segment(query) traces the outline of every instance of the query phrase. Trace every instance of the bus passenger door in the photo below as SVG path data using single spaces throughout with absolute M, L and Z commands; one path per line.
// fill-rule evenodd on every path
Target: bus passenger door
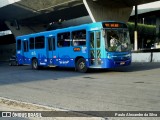
M 93 66 L 97 66 L 95 67 L 101 66 L 101 50 L 100 45 L 101 47 L 101 32 L 99 31 L 93 31 L 95 32 L 90 32 L 90 65 Z
M 18 64 L 21 64 L 19 65 L 24 64 L 23 61 L 23 46 L 22 48 L 23 43 L 21 39 L 18 39 L 16 42 L 16 56 L 18 60 Z
M 47 40 L 48 44 L 46 45 L 48 45 L 47 50 L 47 55 L 48 65 L 54 65 L 55 63 L 56 56 L 55 51 L 56 47 L 55 46 L 55 36 L 50 36 L 52 37 L 48 37 Z
M 29 60 L 28 51 L 29 51 L 28 44 L 28 40 L 24 40 L 23 43 L 23 52 L 22 50 L 23 56 L 23 63 L 25 64 L 29 64 Z

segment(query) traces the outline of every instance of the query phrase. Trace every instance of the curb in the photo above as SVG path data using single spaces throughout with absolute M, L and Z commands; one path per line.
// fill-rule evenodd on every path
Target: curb
M 72 118 L 71 120 L 75 118 L 78 118 L 74 120 L 76 120 L 80 119 L 81 120 L 81 117 L 84 120 L 85 117 L 85 120 L 103 120 L 105 119 L 101 117 L 97 117 L 90 115 L 84 113 L 71 111 L 63 109 L 55 108 L 42 105 L 30 103 L 20 101 L 16 100 L 13 100 L 8 98 L 0 97 L 0 106 L 2 105 L 6 106 L 10 108 L 15 108 L 15 113 L 16 111 L 20 112 L 18 111 L 25 112 L 23 111 L 28 112 L 54 112 L 54 111 L 65 113 L 65 115 L 69 114 L 68 115 L 66 118 L 68 120 L 71 118 Z M 65 119 L 64 118 L 66 117 L 61 116 L 63 117 L 59 117 L 61 118 Z M 58 117 L 53 117 L 56 118 L 57 118 Z M 59 120 L 61 120 L 61 119 L 57 119 Z M 56 119 L 54 119 L 56 120 L 58 120 Z M 71 117 L 72 116 L 74 117 Z
M 43 111 L 41 110 L 48 111 L 68 111 L 66 110 L 60 109 L 47 106 L 37 104 L 24 102 L 16 100 L 13 100 L 8 98 L 0 97 L 0 104 L 7 105 L 9 108 L 9 106 L 14 107 L 18 107 L 24 109 L 24 108 L 29 110 L 33 110 L 31 109 L 36 110 L 41 111 L 39 110 Z

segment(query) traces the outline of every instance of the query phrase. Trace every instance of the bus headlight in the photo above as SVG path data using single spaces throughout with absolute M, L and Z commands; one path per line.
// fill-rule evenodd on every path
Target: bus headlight
M 110 59 L 112 59 L 112 56 L 109 54 L 107 54 L 107 58 Z

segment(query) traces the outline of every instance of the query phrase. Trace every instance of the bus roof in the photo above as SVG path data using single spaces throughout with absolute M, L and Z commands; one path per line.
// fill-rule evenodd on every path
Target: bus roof
M 28 38 L 29 37 L 34 37 L 46 34 L 46 35 L 49 34 L 53 33 L 54 31 L 55 34 L 61 32 L 65 32 L 69 30 L 70 31 L 74 31 L 80 29 L 88 29 L 96 27 L 100 26 L 98 27 L 100 28 L 104 27 L 102 25 L 102 23 L 106 22 L 107 24 L 107 22 L 111 23 L 114 22 L 119 23 L 123 23 L 125 22 L 113 21 L 101 21 L 103 22 L 98 22 L 86 24 L 79 25 L 77 26 L 73 26 L 65 28 L 56 29 L 56 30 L 45 31 L 37 33 L 27 34 L 28 35 L 17 36 L 16 39 Z

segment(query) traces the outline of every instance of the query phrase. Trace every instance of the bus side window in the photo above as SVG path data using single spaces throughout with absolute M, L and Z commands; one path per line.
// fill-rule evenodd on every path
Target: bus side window
M 21 39 L 17 40 L 17 50 L 21 50 L 21 40 L 19 40 Z
M 28 40 L 23 42 L 24 52 L 28 52 Z
M 44 42 L 45 38 L 44 36 L 38 36 L 40 37 L 35 37 L 35 49 L 43 49 L 45 46 L 45 40 Z
M 29 41 L 29 47 L 30 49 L 34 49 L 34 38 L 30 38 Z
M 70 32 L 65 32 L 67 33 L 62 33 L 58 34 L 57 41 L 57 46 L 60 47 L 69 47 L 70 45 Z
M 86 30 L 79 30 L 81 31 L 76 31 L 72 32 L 72 45 L 75 46 L 82 46 L 86 45 Z

